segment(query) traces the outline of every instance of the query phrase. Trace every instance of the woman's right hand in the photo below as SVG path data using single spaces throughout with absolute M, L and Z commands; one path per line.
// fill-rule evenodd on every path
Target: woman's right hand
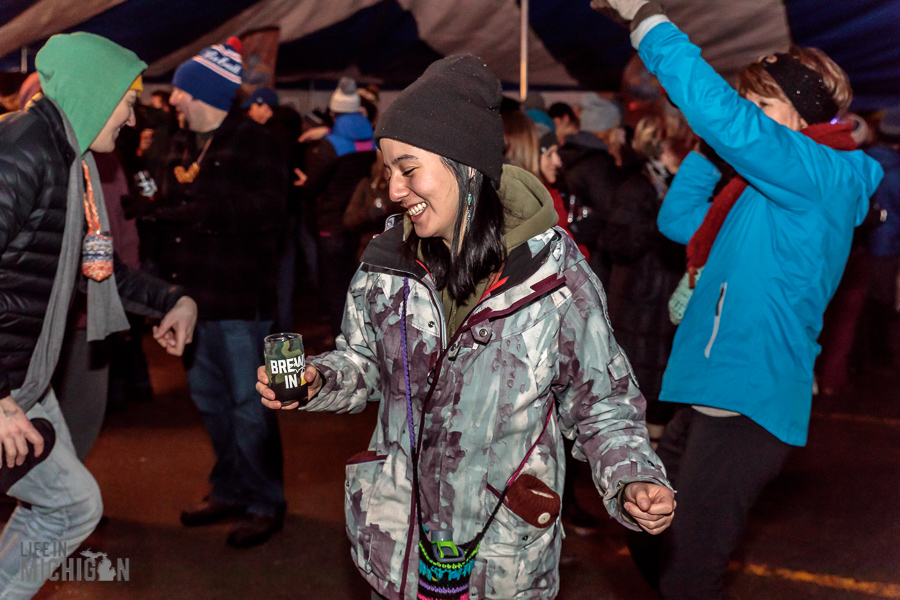
M 281 402 L 276 400 L 275 393 L 268 386 L 269 382 L 265 366 L 260 366 L 257 371 L 257 375 L 258 381 L 256 385 L 256 389 L 262 396 L 261 401 L 267 408 L 274 409 L 292 410 L 298 408 L 299 404 L 296 401 L 283 407 Z M 307 397 L 312 398 L 318 393 L 322 386 L 322 379 L 317 369 L 311 365 L 307 365 L 303 376 L 307 386 Z

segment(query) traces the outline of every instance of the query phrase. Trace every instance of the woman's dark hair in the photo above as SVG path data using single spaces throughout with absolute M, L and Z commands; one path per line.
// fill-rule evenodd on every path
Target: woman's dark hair
M 450 248 L 439 238 L 418 238 L 414 229 L 404 243 L 403 252 L 413 260 L 417 260 L 420 247 L 426 266 L 434 279 L 438 289 L 445 289 L 455 302 L 462 302 L 474 293 L 477 283 L 499 270 L 505 258 L 505 246 L 503 242 L 504 222 L 503 207 L 498 194 L 490 180 L 477 170 L 472 174 L 472 168 L 442 156 L 442 162 L 455 176 L 458 184 L 459 198 L 458 212 Z M 459 236 L 468 208 L 468 198 L 471 193 L 472 201 L 472 214 L 460 246 Z

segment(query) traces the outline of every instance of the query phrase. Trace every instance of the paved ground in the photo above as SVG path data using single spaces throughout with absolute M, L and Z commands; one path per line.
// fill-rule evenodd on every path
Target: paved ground
M 129 582 L 49 582 L 38 597 L 44 600 L 213 599 L 311 599 L 368 600 L 368 590 L 351 565 L 343 524 L 343 464 L 347 458 L 366 447 L 375 419 L 374 406 L 359 415 L 280 414 L 285 453 L 288 514 L 284 530 L 261 548 L 239 551 L 225 545 L 227 525 L 187 530 L 178 523 L 179 511 L 206 494 L 205 477 L 214 459 L 204 430 L 188 395 L 180 363 L 147 344 L 157 398 L 151 403 L 129 405 L 125 411 L 111 415 L 87 463 L 103 490 L 106 520 L 83 546 L 106 554 L 112 559 L 129 559 Z M 814 599 L 818 600 L 900 598 L 900 451 L 900 369 L 896 368 L 857 374 L 852 391 L 838 398 L 816 400 L 808 447 L 796 451 L 781 477 L 767 491 L 753 513 L 748 534 L 730 573 L 729 588 L 735 599 Z M 640 578 L 625 549 L 623 529 L 606 517 L 598 535 L 587 537 L 570 536 L 565 540 L 560 600 L 588 599 L 649 600 L 655 596 Z M 590 488 L 582 485 L 578 492 L 587 508 L 601 516 L 601 504 Z

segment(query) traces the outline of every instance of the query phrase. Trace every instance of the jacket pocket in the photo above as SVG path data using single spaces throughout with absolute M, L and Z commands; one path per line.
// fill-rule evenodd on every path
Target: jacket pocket
M 490 599 L 517 600 L 549 598 L 558 585 L 557 567 L 561 537 L 558 519 L 552 520 L 549 526 L 539 527 L 532 526 L 504 504 L 499 509 L 480 546 L 472 576 L 470 594 L 473 600 Z M 496 507 L 500 492 L 488 484 L 484 502 L 486 515 Z
M 727 291 L 727 282 L 723 282 L 720 287 L 719 299 L 717 301 L 712 333 L 703 355 L 708 359 L 710 356 L 711 350 L 716 340 L 718 333 L 724 304 Z
M 387 455 L 378 455 L 372 451 L 365 451 L 353 456 L 348 462 L 345 469 L 345 513 L 347 534 L 350 541 L 352 554 L 358 567 L 368 574 L 372 571 L 372 533 L 368 525 L 369 505 L 375 495 L 376 486 L 384 469 Z

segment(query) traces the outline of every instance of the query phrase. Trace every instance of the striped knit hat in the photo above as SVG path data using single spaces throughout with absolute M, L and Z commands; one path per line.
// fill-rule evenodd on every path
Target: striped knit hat
M 242 75 L 241 42 L 237 37 L 230 37 L 225 45 L 219 44 L 205 48 L 196 56 L 180 65 L 175 72 L 173 86 L 186 92 L 196 99 L 218 109 L 228 111 L 231 107 L 241 83 Z

